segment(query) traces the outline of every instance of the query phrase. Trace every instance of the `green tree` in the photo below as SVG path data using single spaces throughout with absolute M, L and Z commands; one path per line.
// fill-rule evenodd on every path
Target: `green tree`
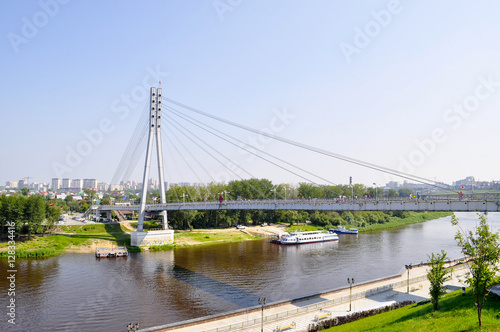
M 306 183 L 299 183 L 298 192 L 300 198 L 304 197 L 305 198 L 323 198 L 324 196 L 324 190 L 321 188 L 315 185 Z
M 21 190 L 21 192 L 23 196 L 27 196 L 29 193 L 29 188 L 25 187 L 24 186 Z
M 27 197 L 15 195 L 7 196 L 2 195 L 2 203 L 0 206 L 0 220 L 3 222 L 14 222 L 16 231 L 19 233 L 22 231 L 24 225 L 25 217 L 25 208 Z
M 410 189 L 406 188 L 400 188 L 398 191 L 400 197 L 409 197 L 409 194 L 413 192 Z
M 463 254 L 469 257 L 469 269 L 470 273 L 466 276 L 466 281 L 472 289 L 473 299 L 477 310 L 479 329 L 482 324 L 481 318 L 481 314 L 485 299 L 489 292 L 488 288 L 493 285 L 496 275 L 499 271 L 498 263 L 500 255 L 499 234 L 491 231 L 486 219 L 483 215 L 478 214 L 479 220 L 479 225 L 472 231 L 465 231 L 460 228 L 455 237 Z M 458 220 L 453 214 L 452 219 L 452 224 L 458 226 Z
M 398 197 L 399 195 L 399 194 L 396 190 L 392 189 L 389 189 L 387 196 L 390 197 Z
M 27 224 L 28 234 L 28 240 L 31 240 L 31 235 L 41 230 L 42 223 L 45 219 L 46 215 L 46 207 L 45 202 L 43 197 L 39 195 L 33 195 L 28 198 L 27 203 L 25 207 L 25 215 Z
M 103 198 L 100 203 L 102 204 L 100 205 L 110 205 L 111 203 L 110 199 L 107 197 L 105 198 Z
M 428 256 L 428 264 L 430 268 L 429 272 L 427 273 L 427 277 L 430 283 L 429 294 L 431 297 L 431 302 L 433 305 L 435 311 L 438 310 L 438 304 L 439 300 L 443 293 L 445 288 L 443 285 L 448 273 L 448 271 L 444 269 L 445 262 L 447 257 L 447 253 L 442 249 L 441 253 L 436 254 L 432 253 L 431 256 Z

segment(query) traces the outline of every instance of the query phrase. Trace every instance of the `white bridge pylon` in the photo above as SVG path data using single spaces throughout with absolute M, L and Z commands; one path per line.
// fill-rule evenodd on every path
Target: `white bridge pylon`
M 161 204 L 166 204 L 164 171 L 163 168 L 163 159 L 161 139 L 161 88 L 151 87 L 150 94 L 150 106 L 149 129 L 148 141 L 143 179 L 142 191 L 139 209 L 139 217 L 137 231 L 142 232 L 146 210 L 146 204 L 151 158 L 151 154 L 153 147 L 153 138 L 156 142 L 158 163 L 158 173 L 160 185 L 160 200 Z M 160 208 L 159 212 L 164 230 L 168 229 L 167 209 L 161 210 Z

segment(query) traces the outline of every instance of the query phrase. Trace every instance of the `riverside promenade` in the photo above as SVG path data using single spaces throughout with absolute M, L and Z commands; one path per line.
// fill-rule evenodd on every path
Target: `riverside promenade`
M 408 276 L 408 270 L 403 269 L 401 274 L 359 284 L 354 284 L 352 288 L 352 296 L 350 296 L 350 288 L 335 289 L 304 297 L 267 304 L 264 308 L 263 330 L 268 332 L 295 331 L 307 331 L 308 326 L 317 322 L 335 317 L 348 315 L 353 312 L 367 310 L 382 307 L 406 300 L 418 302 L 429 298 L 429 283 L 426 276 L 429 267 L 425 265 L 414 266 L 409 271 L 409 280 Z M 140 332 L 164 331 L 191 332 L 261 331 L 261 306 L 256 306 L 235 311 L 151 328 L 141 329 Z M 461 281 L 467 271 L 465 264 L 458 260 L 445 264 L 454 270 L 444 285 L 451 291 L 459 289 L 465 285 Z

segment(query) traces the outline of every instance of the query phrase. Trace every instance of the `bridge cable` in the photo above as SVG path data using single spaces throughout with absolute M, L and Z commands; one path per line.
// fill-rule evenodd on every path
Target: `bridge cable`
M 167 106 L 170 110 L 177 112 L 174 114 L 183 119 L 219 138 L 224 139 L 210 131 L 206 129 L 201 127 L 202 126 L 208 127 L 208 128 L 234 140 L 235 141 L 241 143 L 254 149 L 268 156 L 276 159 L 288 165 L 296 168 L 308 174 L 318 178 L 324 181 L 329 183 L 334 186 L 338 186 L 338 185 L 325 178 L 308 171 L 285 160 L 275 156 L 260 149 L 249 145 L 249 144 L 206 124 L 187 115 L 183 114 L 179 111 L 174 109 Z M 301 176 L 281 166 L 277 165 L 278 166 L 295 175 L 302 178 L 331 192 L 340 195 L 340 193 L 331 190 L 327 187 L 323 185 L 317 183 L 307 178 Z M 234 145 L 239 148 L 275 165 L 273 162 L 271 162 L 255 153 L 240 146 L 228 141 L 229 143 Z M 191 121 L 187 120 L 186 117 L 192 120 Z M 198 123 L 199 125 L 195 124 Z
M 215 180 L 205 167 L 203 165 L 190 151 L 175 134 L 174 132 L 171 132 L 174 136 L 179 144 L 186 150 L 191 157 L 206 174 L 212 181 L 216 181 Z M 200 183 L 202 183 L 203 182 L 196 172 L 192 170 L 195 175 Z M 168 120 L 164 120 L 167 118 L 165 116 L 163 120 L 165 122 L 165 126 L 168 126 Z M 165 134 L 167 135 L 166 131 L 163 126 L 162 129 L 163 129 Z M 190 165 L 188 163 L 188 167 L 192 169 Z M 201 195 L 201 189 L 200 191 L 200 197 Z
M 200 148 L 208 154 L 227 169 L 249 185 L 252 188 L 260 194 L 265 198 L 267 199 L 268 197 L 250 184 L 235 172 L 225 165 L 217 158 L 210 153 L 193 140 L 192 138 L 188 136 L 182 131 L 176 127 L 175 126 L 173 127 L 189 139 Z M 180 126 L 186 131 L 187 131 L 201 142 L 202 142 L 207 145 L 213 150 L 230 162 L 232 163 L 232 161 L 228 158 L 212 147 L 207 144 L 206 142 L 177 122 L 173 119 L 171 120 L 175 122 Z M 248 174 L 252 177 L 255 178 L 254 176 L 243 168 L 237 165 L 236 166 Z M 263 184 L 267 189 L 271 189 L 264 184 Z M 171 125 L 173 125 L 172 122 Z
M 136 165 L 137 161 L 136 157 L 134 161 L 134 157 L 130 152 L 136 150 L 146 132 L 145 127 L 148 127 L 147 123 L 149 119 L 148 114 L 145 110 L 146 110 L 148 105 L 145 105 L 144 109 L 132 135 L 124 152 L 117 168 L 111 182 L 113 184 L 119 184 L 124 178 L 127 171 L 127 167 L 130 167 L 131 163 Z
M 250 183 L 245 180 L 239 175 L 231 169 L 228 167 L 221 161 L 195 141 L 190 137 L 188 136 L 182 131 L 177 128 L 176 127 L 177 130 L 189 139 L 201 149 L 228 170 L 239 178 L 245 182 L 253 189 L 266 199 L 268 199 L 268 197 L 259 190 L 251 185 Z M 231 163 L 233 163 L 231 160 L 216 150 L 203 140 L 201 139 L 183 126 L 179 124 L 179 123 L 172 119 L 175 122 L 188 132 L 195 137 L 201 142 L 208 146 L 209 147 L 224 158 Z M 249 172 L 240 166 L 236 165 L 237 167 L 245 172 L 251 176 L 251 177 L 256 178 L 255 176 L 254 176 Z
M 200 178 L 197 173 L 186 160 L 186 159 L 182 154 L 177 147 L 177 144 L 172 144 L 173 147 L 182 158 L 181 158 L 188 167 L 193 173 L 198 180 L 200 182 L 201 182 Z M 167 132 L 164 128 L 164 126 L 162 126 L 162 130 L 166 136 L 167 135 L 169 134 L 174 137 L 178 144 L 185 148 L 184 144 L 180 141 L 173 131 L 169 131 L 167 134 Z M 188 191 L 189 196 L 191 196 L 192 201 L 195 201 L 192 196 L 190 192 Z M 201 198 L 201 190 L 199 194 L 200 200 Z
M 168 98 L 164 97 L 162 99 L 168 102 L 175 104 L 193 112 L 200 114 L 236 127 L 271 138 L 292 145 L 314 152 L 328 156 L 354 164 L 375 170 L 429 185 L 440 189 L 451 190 L 449 185 L 439 182 L 391 169 L 345 156 L 305 144 L 257 130 L 247 126 L 236 123 L 202 111 Z
M 117 182 L 114 184 L 119 184 L 118 181 L 124 179 L 125 177 L 126 168 L 131 164 L 136 164 L 137 162 L 136 158 L 129 152 L 137 148 L 140 143 L 141 139 L 147 133 L 148 123 L 147 125 L 148 119 L 147 113 L 144 110 L 140 119 L 136 127 L 124 153 L 117 169 L 116 175 L 113 179 Z
M 263 160 L 303 179 L 317 185 L 334 194 L 341 195 L 341 194 L 323 185 L 319 184 L 314 181 L 299 174 L 255 153 L 250 150 L 245 148 L 230 141 L 216 134 L 185 118 L 186 117 L 201 124 L 201 123 L 201 122 L 187 115 L 177 114 L 181 112 L 167 106 L 165 107 L 177 113 L 172 113 L 181 118 L 219 138 L 245 151 L 250 153 Z M 314 174 L 298 166 L 292 164 L 278 157 L 272 155 L 262 150 L 255 147 L 251 147 L 254 149 L 259 151 L 264 154 L 276 159 L 286 164 L 296 168 L 302 171 L 325 181 L 335 186 L 336 184 L 320 176 Z M 207 127 L 217 132 L 245 145 L 250 146 L 250 145 L 230 135 L 224 133 L 206 124 L 202 124 L 202 125 Z M 284 198 L 280 193 L 279 195 Z
M 185 146 L 179 138 L 177 137 L 173 131 L 169 131 L 169 133 L 173 135 L 178 143 L 184 147 L 184 148 L 189 154 L 192 158 L 205 172 L 212 180 L 212 181 L 216 181 L 213 178 L 204 166 L 199 162 L 197 158 L 193 156 L 191 152 Z M 190 168 L 201 184 L 203 182 L 199 176 L 192 168 L 188 163 L 186 163 Z M 198 196 L 200 197 L 200 201 L 202 198 L 201 187 L 199 187 L 198 190 Z M 168 123 L 164 125 L 162 129 L 168 138 L 168 134 L 164 128 L 169 125 L 168 124 Z M 215 199 L 216 197 L 211 193 L 213 192 L 209 192 L 209 196 Z M 165 122 L 168 120 L 164 120 Z

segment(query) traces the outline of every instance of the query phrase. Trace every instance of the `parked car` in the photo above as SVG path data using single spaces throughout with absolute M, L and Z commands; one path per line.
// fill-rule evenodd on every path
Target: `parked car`
M 269 225 L 265 222 L 260 225 L 263 227 L 267 226 Z
M 236 228 L 239 229 L 244 229 L 247 227 L 243 225 L 236 225 Z

